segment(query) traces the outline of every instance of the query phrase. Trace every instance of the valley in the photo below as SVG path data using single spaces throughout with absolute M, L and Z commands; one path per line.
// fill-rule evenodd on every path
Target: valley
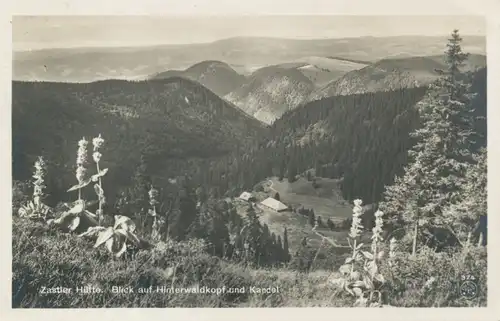
M 463 298 L 448 295 L 456 286 L 427 288 L 431 275 L 440 285 L 449 282 L 449 277 L 474 268 L 482 285 L 486 283 L 486 218 L 487 70 L 484 36 L 468 36 L 460 39 L 456 30 L 451 36 L 411 36 L 299 39 L 241 36 L 200 43 L 130 47 L 54 48 L 13 53 L 12 114 L 13 307 L 68 307 L 76 303 L 85 307 L 202 307 L 355 306 L 378 290 L 380 306 L 464 306 Z M 74 300 L 57 296 L 39 298 L 34 290 L 42 280 L 49 289 L 62 277 L 70 288 L 80 283 L 99 288 L 137 288 L 169 285 L 189 288 L 281 288 L 283 292 L 258 296 L 247 293 L 198 296 L 148 295 L 131 299 L 109 297 L 106 291 Z M 486 292 L 482 290 L 471 305 L 485 306 Z M 409 274 L 418 284 L 417 290 L 406 285 Z

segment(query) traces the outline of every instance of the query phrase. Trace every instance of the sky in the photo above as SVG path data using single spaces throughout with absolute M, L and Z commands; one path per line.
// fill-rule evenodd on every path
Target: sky
M 222 39 L 241 36 L 270 37 L 301 39 L 336 38 L 368 36 L 429 35 L 447 35 L 456 27 L 462 35 L 486 35 L 486 24 L 482 17 L 474 16 L 316 16 L 268 16 L 262 15 L 240 16 L 122 16 L 14 16 L 12 20 L 12 41 L 14 50 L 24 50 L 50 48 L 135 46 L 165 44 L 177 44 L 210 42 Z

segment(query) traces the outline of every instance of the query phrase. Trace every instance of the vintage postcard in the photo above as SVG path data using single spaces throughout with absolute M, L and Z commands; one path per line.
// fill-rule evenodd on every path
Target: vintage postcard
M 239 308 L 379 308 L 351 310 L 381 316 L 398 308 L 465 308 L 458 316 L 470 310 L 484 311 L 496 303 L 490 292 L 491 234 L 487 234 L 488 194 L 487 164 L 491 98 L 487 95 L 490 59 L 487 16 L 476 14 L 374 14 L 214 14 L 73 14 L 15 14 L 11 16 L 11 183 L 9 187 L 12 239 L 10 267 L 11 309 L 176 308 L 206 308 L 245 314 Z

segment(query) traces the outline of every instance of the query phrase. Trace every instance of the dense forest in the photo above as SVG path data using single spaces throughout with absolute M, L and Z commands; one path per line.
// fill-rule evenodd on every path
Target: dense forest
M 349 200 L 360 198 L 369 203 L 380 201 L 384 187 L 392 183 L 394 176 L 400 174 L 407 161 L 407 152 L 413 142 L 409 134 L 419 126 L 419 117 L 415 105 L 426 93 L 426 87 L 327 98 L 312 102 L 286 113 L 269 128 L 250 118 L 203 88 L 188 80 L 173 78 L 168 80 L 143 82 L 105 81 L 87 84 L 33 83 L 13 82 L 13 177 L 17 180 L 28 179 L 31 165 L 37 154 L 47 156 L 49 166 L 64 165 L 65 171 L 51 185 L 55 199 L 59 199 L 70 178 L 73 159 L 70 152 L 57 153 L 70 149 L 69 141 L 78 139 L 82 132 L 93 136 L 100 132 L 109 139 L 105 164 L 118 167 L 114 176 L 107 178 L 107 183 L 117 191 L 131 186 L 135 170 L 144 162 L 148 173 L 159 186 L 168 188 L 170 179 L 187 174 L 195 186 L 206 188 L 208 195 L 216 197 L 233 196 L 271 176 L 285 177 L 294 182 L 296 176 L 312 169 L 317 177 L 342 178 L 342 195 Z M 476 147 L 485 146 L 486 120 L 486 67 L 475 73 L 473 89 L 477 94 L 474 100 L 475 113 L 478 118 L 476 126 L 479 137 Z M 37 127 L 37 135 L 30 135 L 32 127 Z M 120 193 L 109 197 L 114 201 Z
M 420 126 L 419 112 L 414 106 L 426 95 L 427 87 L 420 87 L 385 92 L 371 93 L 332 97 L 312 102 L 286 113 L 271 126 L 270 138 L 265 139 L 258 147 L 249 153 L 236 155 L 226 159 L 224 163 L 219 162 L 202 180 L 207 183 L 235 193 L 243 189 L 250 189 L 257 183 L 269 176 L 287 177 L 290 181 L 294 181 L 296 176 L 310 169 L 314 169 L 317 177 L 343 178 L 342 191 L 345 198 L 349 200 L 360 198 L 369 203 L 380 201 L 385 186 L 391 184 L 395 176 L 401 174 L 407 159 L 407 152 L 414 142 L 409 134 Z M 486 67 L 476 72 L 472 84 L 472 90 L 477 93 L 472 104 L 476 120 L 476 149 L 486 144 Z
M 197 83 L 181 78 L 172 78 L 165 80 L 134 82 L 115 80 L 78 84 L 35 82 L 13 82 L 12 144 L 13 179 L 23 181 L 29 178 L 32 166 L 37 156 L 44 156 L 50 169 L 58 168 L 59 174 L 50 185 L 53 199 L 65 198 L 64 188 L 71 180 L 76 155 L 72 150 L 72 143 L 86 137 L 96 136 L 100 133 L 107 138 L 106 156 L 103 160 L 104 165 L 116 168 L 106 179 L 106 184 L 115 190 L 130 184 L 134 172 L 142 160 L 148 162 L 148 169 L 160 185 L 166 184 L 167 180 L 188 172 L 207 159 L 217 159 L 237 149 L 244 150 L 254 145 L 267 131 L 264 126 Z

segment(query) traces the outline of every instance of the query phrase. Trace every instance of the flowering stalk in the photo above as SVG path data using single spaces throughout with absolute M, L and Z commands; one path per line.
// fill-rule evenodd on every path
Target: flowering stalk
M 76 159 L 77 166 L 76 173 L 76 177 L 80 185 L 84 182 L 87 170 L 86 170 L 85 166 L 87 162 L 87 149 L 88 141 L 87 141 L 84 136 L 78 143 L 79 147 L 77 153 L 77 161 Z M 78 199 L 80 202 L 81 198 L 81 188 L 78 188 Z
M 378 242 L 383 240 L 382 238 L 383 216 L 383 212 L 379 210 L 378 209 L 375 213 L 375 225 L 373 229 L 372 230 L 373 233 L 372 238 L 372 243 L 371 247 L 373 255 L 373 265 L 374 269 L 376 269 L 377 259 L 379 257 L 379 253 L 377 252 L 377 248 Z M 373 270 L 370 274 L 372 281 L 372 283 L 375 277 L 375 270 Z
M 395 259 L 396 253 L 395 255 L 397 248 L 397 242 L 395 238 L 394 237 L 390 239 L 389 254 L 389 258 L 393 259 L 394 257 Z
M 358 237 L 361 233 L 361 231 L 363 227 L 361 223 L 361 216 L 363 213 L 363 208 L 361 207 L 362 203 L 362 200 L 358 199 L 354 201 L 353 216 L 351 227 L 349 235 L 353 240 L 353 253 L 352 257 L 354 261 L 355 260 L 357 253 L 357 248 L 356 250 L 357 245 L 356 242 Z M 354 263 L 351 268 L 351 273 L 354 269 Z
M 375 212 L 375 217 L 376 217 L 375 221 L 375 225 L 373 229 L 372 230 L 373 233 L 372 238 L 372 245 L 371 249 L 374 254 L 374 260 L 376 259 L 377 251 L 377 245 L 378 241 L 383 241 L 382 236 L 383 218 L 382 220 L 383 212 L 379 210 Z
M 34 202 L 36 205 L 40 205 L 41 201 L 42 200 L 44 196 L 44 192 L 42 191 L 47 187 L 44 185 L 44 181 L 46 173 L 46 164 L 42 156 L 40 156 L 35 163 L 34 168 L 35 166 L 35 172 L 33 176 L 34 180 L 34 185 L 33 196 Z
M 153 233 L 157 234 L 157 217 L 156 206 L 158 203 L 157 199 L 158 197 L 158 192 L 152 185 L 148 193 L 149 197 L 149 202 L 152 208 L 150 209 L 150 213 L 153 218 L 153 224 L 152 229 L 153 227 Z
M 100 168 L 99 163 L 101 159 L 102 155 L 99 151 L 99 150 L 102 146 L 104 144 L 104 140 L 101 136 L 101 134 L 99 134 L 99 136 L 94 138 L 92 141 L 93 145 L 93 159 L 96 164 L 98 175 L 100 172 Z M 103 216 L 103 211 L 102 209 L 104 201 L 101 176 L 99 174 L 98 179 L 98 189 L 100 193 L 98 194 L 99 200 L 99 209 L 98 209 L 96 214 L 98 215 L 99 220 L 99 224 L 101 224 Z

